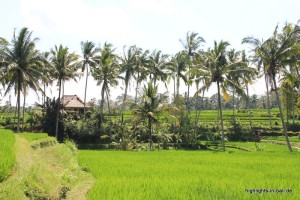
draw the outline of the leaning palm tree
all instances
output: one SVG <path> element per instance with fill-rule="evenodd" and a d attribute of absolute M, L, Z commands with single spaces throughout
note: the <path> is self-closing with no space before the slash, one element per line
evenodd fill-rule
<path fill-rule="evenodd" d="M 96 66 L 97 62 L 96 63 L 97 54 L 99 51 L 99 49 L 95 47 L 95 45 L 94 43 L 90 41 L 85 41 L 87 42 L 81 42 L 81 47 L 83 58 L 80 62 L 81 67 L 82 69 L 82 73 L 85 69 L 86 71 L 86 80 L 85 84 L 84 101 L 84 116 L 85 118 L 86 106 L 86 100 L 87 86 L 89 74 L 91 70 L 91 68 L 93 68 Z"/>
<path fill-rule="evenodd" d="M 61 104 L 61 92 L 63 87 L 64 89 L 64 82 L 69 80 L 72 79 L 76 81 L 76 77 L 77 77 L 81 74 L 77 73 L 77 71 L 78 67 L 78 57 L 79 56 L 74 53 L 70 53 L 68 47 L 63 47 L 61 44 L 59 47 L 55 46 L 53 50 L 52 48 L 50 52 L 51 54 L 51 63 L 54 69 L 53 77 L 57 80 L 58 89 L 59 87 L 58 100 L 57 100 L 59 106 Z M 58 132 L 58 124 L 59 120 L 60 106 L 59 107 L 58 105 L 56 120 L 56 124 L 55 135 L 61 142 L 61 136 Z"/>
<path fill-rule="evenodd" d="M 245 65 L 245 66 L 249 68 L 250 72 L 251 73 L 244 74 L 242 78 L 242 82 L 245 86 L 246 92 L 246 109 L 247 107 L 249 111 L 250 127 L 251 131 L 252 129 L 252 111 L 250 105 L 250 103 L 249 98 L 250 100 L 249 93 L 249 84 L 252 84 L 252 82 L 257 76 L 257 70 L 249 66 L 249 61 L 244 50 L 242 52 L 241 59 L 241 63 L 242 61 Z M 269 113 L 269 118 L 271 124 L 271 120 L 270 111 Z"/>
<path fill-rule="evenodd" d="M 298 52 L 298 48 L 295 42 L 295 38 L 299 35 L 300 31 L 299 27 L 285 31 L 282 33 L 278 33 L 278 27 L 277 25 L 272 35 L 269 39 L 262 43 L 257 43 L 258 39 L 252 37 L 248 37 L 243 39 L 243 43 L 248 43 L 252 45 L 254 54 L 254 59 L 259 59 L 262 61 L 258 64 L 263 64 L 264 68 L 263 73 L 269 75 L 272 81 L 273 90 L 275 91 L 277 101 L 280 113 L 281 120 L 283 129 L 283 133 L 285 136 L 286 141 L 289 151 L 292 152 L 291 144 L 290 144 L 284 119 L 281 103 L 277 86 L 276 77 L 280 72 L 283 69 L 290 63 L 292 55 Z M 286 28 L 285 26 L 283 30 Z"/>
<path fill-rule="evenodd" d="M 41 89 L 38 83 L 39 78 L 43 76 L 42 75 L 39 70 L 39 69 L 43 64 L 40 57 L 39 52 L 35 47 L 38 38 L 31 39 L 32 33 L 26 28 L 22 28 L 18 36 L 14 35 L 11 43 L 6 45 L 2 45 L 3 49 L 1 50 L 0 61 L 0 65 L 4 67 L 2 76 L 0 79 L 5 81 L 6 89 L 4 95 L 6 95 L 13 87 L 17 96 L 17 105 L 18 119 L 17 132 L 21 131 L 20 130 L 20 103 L 21 91 L 24 93 L 25 84 L 30 84 L 27 86 L 36 91 L 38 90 L 41 91 Z"/>
<path fill-rule="evenodd" d="M 203 67 L 199 69 L 202 74 L 204 78 L 203 85 L 196 93 L 196 95 L 204 90 L 206 90 L 211 87 L 213 83 L 217 83 L 218 99 L 218 107 L 221 126 L 221 132 L 222 146 L 224 152 L 225 150 L 223 118 L 222 114 L 221 97 L 221 92 L 222 92 L 225 100 L 229 100 L 229 96 L 227 92 L 228 88 L 234 88 L 236 92 L 241 95 L 245 93 L 238 83 L 234 82 L 231 78 L 235 74 L 242 74 L 249 73 L 249 70 L 247 68 L 241 67 L 241 63 L 237 62 L 238 63 L 229 63 L 228 60 L 226 48 L 229 46 L 229 43 L 225 41 L 220 41 L 218 44 L 215 40 L 214 44 L 214 48 L 207 51 L 205 57 L 205 63 Z"/>

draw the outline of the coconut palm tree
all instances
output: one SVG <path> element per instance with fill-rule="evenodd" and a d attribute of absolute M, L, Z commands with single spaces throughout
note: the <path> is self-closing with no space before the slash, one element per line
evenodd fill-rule
<path fill-rule="evenodd" d="M 170 64 L 170 62 L 168 60 L 168 55 L 164 54 L 160 51 L 158 51 L 154 50 L 150 56 L 149 59 L 150 60 L 148 65 L 147 68 L 148 73 L 147 74 L 149 75 L 151 82 L 152 80 L 155 86 L 156 84 L 157 81 L 161 81 L 165 83 L 165 86 L 168 76 L 168 67 Z"/>
<path fill-rule="evenodd" d="M 183 51 L 182 51 L 178 53 L 173 57 L 169 66 L 170 66 L 169 68 L 172 73 L 171 74 L 174 78 L 174 102 L 179 96 L 180 79 L 181 80 L 183 80 L 185 84 L 187 81 L 185 73 L 187 65 L 187 57 L 185 52 Z M 175 90 L 176 87 L 176 92 Z"/>
<path fill-rule="evenodd" d="M 104 98 L 105 94 L 107 101 L 109 114 L 110 112 L 109 98 L 110 92 L 110 87 L 116 87 L 118 84 L 118 80 L 120 72 L 120 68 L 118 62 L 117 57 L 114 53 L 114 49 L 112 48 L 112 44 L 106 43 L 105 43 L 103 48 L 101 49 L 100 50 L 100 56 L 98 65 L 94 68 L 93 72 L 93 76 L 96 81 L 97 81 L 97 85 L 101 85 L 101 104 L 100 106 L 102 114 L 103 114 Z"/>
<path fill-rule="evenodd" d="M 240 95 L 244 94 L 243 90 L 238 83 L 234 82 L 231 78 L 236 74 L 242 74 L 249 73 L 249 70 L 247 68 L 241 67 L 241 62 L 231 63 L 228 60 L 228 55 L 226 50 L 229 45 L 229 43 L 225 41 L 220 41 L 218 44 L 215 40 L 213 49 L 209 49 L 206 53 L 203 67 L 199 69 L 200 73 L 204 76 L 203 86 L 197 91 L 195 95 L 198 93 L 211 87 L 213 83 L 217 84 L 218 107 L 221 126 L 221 132 L 222 146 L 224 152 L 225 150 L 223 118 L 222 114 L 221 97 L 221 91 L 223 94 L 224 99 L 228 101 L 230 98 L 227 92 L 228 88 L 233 88 Z"/>
<path fill-rule="evenodd" d="M 61 93 L 63 87 L 64 89 L 64 82 L 72 79 L 76 81 L 76 77 L 80 76 L 81 75 L 77 72 L 78 66 L 78 60 L 79 56 L 74 53 L 70 53 L 68 47 L 64 47 L 61 45 L 58 47 L 55 45 L 54 49 L 51 49 L 50 54 L 51 52 L 51 63 L 54 69 L 53 74 L 54 77 L 57 81 L 58 89 L 59 87 L 58 99 L 57 101 L 59 106 L 61 103 Z M 60 109 L 59 107 L 57 111 L 56 122 L 56 128 L 55 135 L 61 142 L 61 134 L 58 133 L 58 126 Z"/>
<path fill-rule="evenodd" d="M 143 51 L 141 48 L 137 48 L 136 50 L 135 61 L 134 71 L 135 71 L 134 77 L 136 81 L 135 105 L 137 102 L 137 98 L 138 90 L 139 86 L 142 81 L 146 80 L 147 76 L 147 72 L 146 69 L 147 69 L 150 62 L 149 55 L 149 50 L 147 50 Z"/>
<path fill-rule="evenodd" d="M 21 131 L 20 130 L 20 104 L 21 90 L 24 94 L 24 90 L 26 84 L 35 91 L 42 91 L 38 83 L 39 78 L 43 76 L 38 69 L 43 65 L 39 52 L 35 46 L 38 38 L 32 39 L 32 33 L 26 28 L 22 28 L 17 37 L 14 31 L 12 42 L 10 44 L 2 45 L 1 55 L 0 56 L 0 65 L 4 67 L 4 71 L 0 79 L 5 81 L 6 89 L 4 95 L 6 95 L 13 87 L 17 96 L 17 105 L 18 119 L 17 132 Z"/>
<path fill-rule="evenodd" d="M 249 88 L 249 84 L 252 84 L 252 82 L 257 76 L 257 71 L 249 66 L 249 61 L 244 50 L 242 52 L 241 59 L 241 63 L 242 61 L 245 65 L 245 66 L 249 68 L 250 72 L 251 73 L 243 74 L 242 81 L 242 82 L 245 86 L 246 92 L 246 108 L 250 109 L 249 110 L 250 128 L 252 131 L 252 111 L 250 105 Z M 269 120 L 271 120 L 270 116 L 270 112 L 269 115 Z"/>
<path fill-rule="evenodd" d="M 121 73 L 124 74 L 124 77 L 122 77 L 125 83 L 125 91 L 123 100 L 123 104 L 126 101 L 128 88 L 129 84 L 131 80 L 134 76 L 135 71 L 135 67 L 137 52 L 138 48 L 135 46 L 130 46 L 127 50 L 126 52 L 125 50 L 125 46 L 123 49 L 123 55 L 121 58 Z"/>
<path fill-rule="evenodd" d="M 82 71 L 86 70 L 86 80 L 85 84 L 84 101 L 84 116 L 85 118 L 86 106 L 86 100 L 87 86 L 89 74 L 91 70 L 91 68 L 93 68 L 96 66 L 97 62 L 97 54 L 99 51 L 99 49 L 95 47 L 95 45 L 94 43 L 90 41 L 87 41 L 83 42 L 82 40 L 81 44 L 81 48 L 83 57 L 80 63 Z"/>
<path fill-rule="evenodd" d="M 190 70 L 194 65 L 194 58 L 196 54 L 200 47 L 205 41 L 198 33 L 192 32 L 187 32 L 185 40 L 179 40 L 183 46 L 186 53 L 188 57 L 189 62 L 188 65 L 188 70 Z M 187 96 L 187 105 L 189 101 L 190 88 L 192 81 L 189 76 L 188 78 L 187 76 L 187 83 L 188 87 Z"/>
<path fill-rule="evenodd" d="M 298 28 L 289 31 L 285 31 L 287 24 L 284 29 L 283 33 L 278 33 L 278 26 L 276 26 L 272 36 L 263 43 L 257 43 L 258 39 L 252 37 L 248 37 L 243 39 L 243 43 L 247 43 L 253 46 L 254 60 L 261 60 L 259 64 L 264 66 L 263 74 L 268 74 L 271 79 L 273 89 L 275 92 L 280 114 L 283 130 L 288 148 L 291 153 L 292 149 L 288 137 L 286 125 L 284 119 L 281 103 L 277 86 L 276 77 L 291 61 L 291 57 L 299 50 L 295 44 L 295 38 L 299 35 L 300 29 Z"/>
<path fill-rule="evenodd" d="M 144 86 L 144 89 L 142 99 L 142 104 L 135 110 L 136 120 L 147 120 L 148 125 L 149 137 L 149 149 L 152 150 L 152 141 L 153 129 L 152 127 L 153 123 L 158 122 L 158 116 L 160 112 L 162 112 L 164 106 L 168 101 L 168 97 L 165 92 L 164 94 L 158 94 L 158 85 L 154 86 L 150 81 L 148 84 Z"/>

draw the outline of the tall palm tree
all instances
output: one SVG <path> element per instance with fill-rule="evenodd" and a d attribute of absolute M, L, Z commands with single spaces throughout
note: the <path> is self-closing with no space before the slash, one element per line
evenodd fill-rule
<path fill-rule="evenodd" d="M 38 81 L 42 75 L 38 69 L 43 65 L 38 51 L 35 46 L 38 38 L 31 39 L 32 33 L 26 28 L 22 28 L 17 37 L 14 32 L 13 38 L 11 43 L 6 45 L 2 45 L 3 47 L 0 58 L 0 63 L 4 68 L 4 72 L 0 80 L 5 80 L 6 90 L 4 95 L 6 95 L 13 87 L 17 96 L 17 105 L 18 119 L 17 132 L 21 131 L 20 130 L 20 104 L 21 90 L 24 93 L 25 84 L 30 84 L 27 86 L 36 91 L 38 90 L 41 91 Z"/>
<path fill-rule="evenodd" d="M 184 48 L 184 50 L 187 54 L 189 60 L 188 69 L 189 71 L 194 65 L 194 58 L 196 54 L 200 47 L 205 41 L 198 33 L 192 32 L 187 32 L 185 40 L 179 40 L 183 46 Z M 190 88 L 192 81 L 189 76 L 188 78 L 187 76 L 187 83 L 188 87 L 187 96 L 187 105 L 189 101 Z"/>
<path fill-rule="evenodd" d="M 149 59 L 150 59 L 149 64 L 147 67 L 148 72 L 151 82 L 152 80 L 155 86 L 157 81 L 161 81 L 165 83 L 165 85 L 168 77 L 168 67 L 170 64 L 170 62 L 168 60 L 168 55 L 164 54 L 160 51 L 158 51 L 154 50 L 150 56 Z"/>
<path fill-rule="evenodd" d="M 250 127 L 251 131 L 252 129 L 252 111 L 250 105 L 249 88 L 249 84 L 251 84 L 253 80 L 257 77 L 257 71 L 249 66 L 249 61 L 244 50 L 242 52 L 241 59 L 241 63 L 242 61 L 245 65 L 245 66 L 249 68 L 250 72 L 251 73 L 243 74 L 242 81 L 242 82 L 245 86 L 246 92 L 246 109 L 247 107 L 249 111 Z M 269 120 L 271 120 L 270 116 L 270 112 L 269 115 Z"/>
<path fill-rule="evenodd" d="M 63 87 L 64 89 L 64 82 L 69 80 L 72 79 L 76 81 L 76 77 L 78 77 L 80 73 L 77 73 L 78 65 L 78 57 L 79 56 L 74 53 L 70 53 L 68 47 L 64 47 L 61 45 L 58 47 L 55 45 L 54 49 L 51 49 L 50 54 L 51 52 L 51 63 L 54 69 L 53 77 L 56 79 L 58 83 L 57 83 L 59 90 L 57 102 L 59 106 L 61 103 L 61 93 Z M 55 136 L 60 140 L 62 139 L 60 134 L 58 132 L 58 124 L 59 120 L 60 106 L 57 107 L 59 107 L 57 111 L 56 122 Z"/>
<path fill-rule="evenodd" d="M 135 60 L 135 64 L 134 69 L 135 73 L 134 77 L 136 81 L 135 101 L 136 104 L 137 102 L 137 98 L 138 90 L 139 86 L 142 81 L 146 80 L 147 76 L 147 74 L 146 67 L 147 69 L 150 62 L 149 55 L 149 50 L 147 50 L 143 51 L 141 48 L 137 48 L 136 51 Z"/>
<path fill-rule="evenodd" d="M 112 48 L 112 44 L 106 43 L 105 43 L 103 48 L 99 50 L 101 54 L 100 56 L 98 65 L 94 68 L 93 72 L 93 76 L 97 82 L 97 85 L 101 85 L 101 104 L 100 106 L 102 114 L 103 114 L 104 98 L 105 94 L 107 101 L 109 114 L 110 112 L 109 98 L 110 92 L 110 87 L 116 87 L 118 84 L 118 80 L 120 72 L 120 70 L 118 62 L 117 57 L 114 53 L 114 49 Z"/>
<path fill-rule="evenodd" d="M 187 65 L 187 57 L 185 52 L 183 51 L 182 51 L 178 53 L 172 58 L 170 65 L 170 69 L 174 77 L 174 88 L 176 84 L 176 93 L 174 89 L 174 100 L 175 101 L 179 96 L 180 79 L 181 80 L 183 80 L 185 84 L 187 81 L 185 73 Z"/>
<path fill-rule="evenodd" d="M 42 105 L 43 103 L 43 106 L 46 101 L 46 86 L 52 85 L 53 81 L 53 70 L 54 70 L 51 63 L 50 56 L 51 56 L 50 52 L 43 52 L 41 55 L 42 60 L 44 64 L 41 70 L 41 71 L 43 75 L 42 80 L 43 90 L 43 94 Z"/>
<path fill-rule="evenodd" d="M 247 68 L 241 67 L 241 64 L 239 62 L 235 63 L 229 63 L 226 49 L 229 45 L 229 43 L 225 41 L 220 41 L 218 44 L 215 40 L 214 44 L 214 48 L 207 51 L 205 57 L 205 65 L 199 69 L 202 74 L 204 78 L 204 85 L 197 91 L 195 95 L 198 93 L 211 87 L 213 83 L 217 83 L 218 99 L 218 106 L 219 114 L 221 125 L 221 132 L 222 146 L 224 152 L 225 150 L 223 118 L 222 114 L 221 97 L 221 92 L 222 92 L 225 100 L 229 100 L 229 96 L 227 92 L 228 88 L 234 88 L 237 93 L 241 95 L 245 93 L 238 83 L 234 82 L 231 78 L 236 74 L 240 74 L 249 73 L 249 70 Z"/>
<path fill-rule="evenodd" d="M 135 69 L 136 58 L 138 49 L 136 46 L 130 46 L 127 50 L 126 52 L 125 50 L 125 46 L 123 50 L 123 55 L 121 58 L 121 73 L 125 74 L 124 75 L 123 79 L 125 83 L 125 91 L 123 100 L 123 104 L 126 101 L 128 88 L 130 82 L 133 77 L 134 77 Z"/>
<path fill-rule="evenodd" d="M 258 39 L 252 37 L 248 37 L 243 39 L 243 43 L 248 43 L 252 45 L 254 54 L 254 59 L 259 59 L 262 61 L 258 64 L 263 64 L 264 68 L 263 73 L 269 75 L 272 81 L 272 85 L 275 92 L 280 114 L 283 130 L 288 148 L 291 153 L 292 149 L 289 140 L 283 114 L 281 103 L 277 86 L 276 77 L 280 72 L 283 69 L 289 64 L 291 60 L 291 56 L 294 55 L 297 50 L 297 47 L 295 41 L 295 37 L 300 34 L 300 29 L 296 28 L 287 32 L 279 33 L 278 30 L 278 26 L 276 26 L 272 36 L 263 43 L 257 43 Z"/>
<path fill-rule="evenodd" d="M 93 42 L 89 41 L 83 42 L 82 40 L 81 45 L 81 47 L 83 58 L 80 62 L 81 67 L 82 69 L 82 73 L 85 69 L 86 71 L 86 80 L 85 84 L 84 101 L 84 116 L 85 118 L 86 106 L 86 100 L 87 86 L 89 74 L 91 70 L 91 68 L 93 68 L 95 67 L 97 63 L 96 61 L 97 57 L 97 53 L 99 52 L 99 49 L 95 47 L 95 45 Z"/>

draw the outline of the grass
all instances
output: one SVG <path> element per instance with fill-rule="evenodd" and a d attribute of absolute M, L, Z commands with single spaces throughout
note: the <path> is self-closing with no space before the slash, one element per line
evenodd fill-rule
<path fill-rule="evenodd" d="M 88 194 L 88 199 L 300 199 L 300 188 L 298 178 L 300 174 L 298 167 L 300 163 L 300 154 L 296 152 L 292 153 L 288 153 L 285 146 L 270 144 L 259 144 L 264 146 L 264 152 L 244 152 L 233 149 L 228 149 L 228 152 L 200 151 L 166 151 L 144 152 L 96 151 L 87 150 L 80 151 L 78 156 L 80 164 L 91 172 L 97 180 Z M 252 189 L 269 189 L 269 193 L 253 193 Z M 287 192 L 275 193 L 276 189 L 291 189 L 293 192 Z M 245 145 L 254 149 L 255 143 Z M 272 188 L 274 192 L 270 192 Z"/>
<path fill-rule="evenodd" d="M 18 133 L 16 134 L 23 138 L 29 141 L 39 140 L 40 139 L 47 138 L 48 136 L 48 134 L 46 133 L 29 133 L 26 132 L 22 133 Z"/>
<path fill-rule="evenodd" d="M 48 146 L 40 145 L 40 148 L 31 148 L 32 143 L 44 142 L 47 140 L 54 140 L 50 137 L 32 141 L 31 142 L 23 138 L 20 134 L 16 134 L 16 168 L 9 178 L 0 183 L 0 199 L 61 199 L 84 199 L 88 188 L 91 186 L 93 179 L 88 173 L 82 171 L 78 164 L 76 156 L 77 152 L 77 149 L 69 143 L 67 145 L 63 144 L 55 144 Z M 26 138 L 33 138 L 29 136 Z"/>
<path fill-rule="evenodd" d="M 15 161 L 14 146 L 15 141 L 15 137 L 12 131 L 3 129 L 0 129 L 0 173 L 0 182 L 2 182 L 6 177 L 9 173 L 14 165 Z"/>

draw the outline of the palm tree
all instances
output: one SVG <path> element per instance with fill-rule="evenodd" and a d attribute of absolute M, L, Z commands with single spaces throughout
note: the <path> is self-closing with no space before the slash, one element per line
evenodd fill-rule
<path fill-rule="evenodd" d="M 179 40 L 183 46 L 186 53 L 188 57 L 189 62 L 188 69 L 189 71 L 194 65 L 194 57 L 199 49 L 202 43 L 206 42 L 205 41 L 198 33 L 192 32 L 187 32 L 185 40 Z M 190 86 L 192 82 L 193 81 L 189 78 L 191 77 L 187 77 L 187 83 L 188 87 L 187 96 L 187 105 L 189 102 L 189 100 Z"/>
<path fill-rule="evenodd" d="M 53 81 L 53 70 L 54 70 L 51 64 L 50 56 L 50 52 L 45 52 L 41 54 L 41 57 L 44 64 L 41 70 L 41 71 L 43 75 L 42 80 L 43 90 L 43 94 L 42 105 L 43 103 L 43 106 L 46 101 L 46 86 L 52 85 Z"/>
<path fill-rule="evenodd" d="M 118 80 L 120 72 L 120 70 L 118 62 L 117 57 L 114 53 L 114 49 L 112 49 L 112 44 L 106 43 L 105 42 L 103 49 L 100 49 L 101 56 L 100 56 L 98 65 L 94 68 L 93 72 L 93 76 L 97 82 L 97 85 L 101 85 L 101 103 L 100 107 L 103 116 L 104 96 L 106 95 L 108 106 L 109 116 L 110 114 L 109 96 L 110 94 L 110 87 L 116 87 L 118 84 Z"/>
<path fill-rule="evenodd" d="M 96 62 L 97 54 L 99 51 L 95 46 L 95 44 L 94 43 L 90 41 L 85 41 L 87 42 L 81 42 L 81 47 L 83 58 L 80 63 L 82 69 L 82 73 L 85 69 L 86 71 L 86 79 L 84 97 L 84 116 L 85 118 L 86 106 L 86 100 L 87 86 L 89 73 L 91 70 L 91 66 L 93 69 L 96 65 Z"/>
<path fill-rule="evenodd" d="M 222 113 L 221 98 L 221 90 L 225 100 L 229 100 L 229 96 L 227 92 L 227 88 L 233 88 L 239 94 L 243 94 L 244 92 L 242 88 L 240 87 L 238 83 L 234 82 L 231 78 L 236 74 L 240 74 L 249 73 L 249 69 L 242 67 L 240 62 L 234 63 L 229 63 L 227 55 L 226 49 L 229 45 L 229 43 L 225 41 L 220 41 L 218 44 L 215 40 L 214 45 L 214 49 L 210 50 L 210 49 L 206 52 L 205 59 L 205 65 L 199 69 L 202 74 L 204 78 L 204 85 L 197 91 L 195 95 L 200 92 L 209 89 L 213 83 L 217 83 L 218 97 L 218 106 L 219 114 L 221 125 L 221 131 L 222 147 L 225 152 L 224 134 L 224 130 Z"/>
<path fill-rule="evenodd" d="M 185 84 L 187 82 L 186 75 L 183 73 L 186 71 L 187 59 L 186 53 L 183 51 L 182 51 L 178 53 L 172 58 L 170 65 L 170 71 L 171 71 L 174 78 L 174 102 L 179 96 L 180 79 L 181 80 L 183 80 Z M 175 90 L 175 84 L 176 86 L 176 93 Z"/>
<path fill-rule="evenodd" d="M 61 44 L 59 47 L 55 46 L 55 48 L 51 50 L 51 63 L 54 69 L 53 77 L 59 82 L 57 84 L 59 88 L 58 101 L 57 99 L 58 105 L 62 104 L 61 103 L 60 101 L 61 99 L 61 91 L 63 87 L 64 89 L 64 82 L 69 80 L 72 79 L 76 81 L 76 77 L 78 77 L 80 73 L 77 73 L 78 63 L 78 57 L 79 56 L 74 53 L 70 53 L 68 47 L 63 47 Z M 55 136 L 60 140 L 62 139 L 60 134 L 58 132 L 58 124 L 59 120 L 60 106 L 59 106 L 58 107 L 56 119 L 56 127 Z"/>
<path fill-rule="evenodd" d="M 246 55 L 245 51 L 243 49 L 241 57 L 241 63 L 242 61 L 245 65 L 245 66 L 249 68 L 250 72 L 251 73 L 244 74 L 242 78 L 242 81 L 245 86 L 246 92 L 246 106 L 249 110 L 250 128 L 252 131 L 252 111 L 250 106 L 249 87 L 248 85 L 252 83 L 252 79 L 253 81 L 257 75 L 257 71 L 254 69 L 249 67 L 249 62 Z M 269 120 L 271 120 L 270 112 L 269 113 Z M 270 109 L 268 110 L 270 111 Z"/>
<path fill-rule="evenodd" d="M 125 91 L 123 100 L 123 104 L 126 101 L 128 88 L 129 84 L 131 80 L 134 76 L 135 70 L 135 65 L 138 48 L 135 46 L 130 46 L 125 53 L 125 47 L 123 50 L 123 56 L 121 59 L 121 73 L 124 73 L 124 77 L 123 77 L 125 84 Z"/>
<path fill-rule="evenodd" d="M 144 89 L 142 99 L 142 105 L 141 105 L 135 110 L 135 114 L 138 119 L 145 120 L 147 119 L 148 123 L 149 139 L 150 139 L 149 144 L 150 144 L 149 149 L 152 150 L 152 134 L 153 136 L 152 125 L 153 123 L 158 122 L 158 117 L 159 113 L 163 110 L 164 105 L 168 102 L 168 97 L 165 92 L 164 94 L 158 94 L 158 85 L 154 86 L 150 81 L 148 84 L 144 86 Z"/>
<path fill-rule="evenodd" d="M 166 59 L 168 59 L 168 55 L 164 54 L 160 51 L 158 51 L 154 50 L 150 56 L 149 59 L 149 64 L 147 67 L 148 72 L 146 73 L 149 75 L 151 82 L 152 80 L 155 86 L 157 81 L 161 81 L 165 83 L 165 85 L 168 77 L 168 67 L 170 64 L 170 62 Z"/>
<path fill-rule="evenodd" d="M 135 60 L 135 64 L 134 69 L 135 73 L 134 77 L 136 81 L 136 85 L 135 102 L 136 105 L 137 101 L 137 97 L 139 85 L 143 80 L 146 80 L 147 74 L 146 69 L 148 66 L 150 62 L 149 55 L 149 50 L 144 51 L 140 48 L 137 48 L 136 51 Z"/>
<path fill-rule="evenodd" d="M 295 43 L 295 38 L 300 32 L 299 27 L 289 31 L 284 31 L 282 34 L 278 33 L 278 25 L 276 27 L 271 38 L 262 43 L 257 43 L 258 39 L 252 37 L 248 37 L 243 39 L 243 43 L 248 43 L 252 45 L 254 54 L 254 60 L 261 60 L 259 64 L 264 66 L 264 70 L 263 73 L 269 75 L 272 81 L 273 90 L 275 91 L 277 101 L 280 113 L 281 120 L 286 141 L 289 151 L 292 152 L 292 149 L 289 140 L 283 114 L 281 103 L 277 86 L 276 77 L 281 70 L 285 68 L 286 65 L 290 63 L 292 55 L 294 55 L 297 50 Z M 284 29 L 288 27 L 284 27 L 283 31 Z"/>
<path fill-rule="evenodd" d="M 43 65 L 39 52 L 35 47 L 38 38 L 31 39 L 32 33 L 33 32 L 29 32 L 27 28 L 22 28 L 20 31 L 17 37 L 14 32 L 13 38 L 11 43 L 6 45 L 2 45 L 3 49 L 1 50 L 0 63 L 4 68 L 4 71 L 2 75 L 1 80 L 5 80 L 6 90 L 4 96 L 13 88 L 14 88 L 17 95 L 17 105 L 18 119 L 17 132 L 21 131 L 20 130 L 20 103 L 21 91 L 25 93 L 24 89 L 26 84 L 30 84 L 27 86 L 36 91 L 38 90 L 41 91 L 41 89 L 38 83 L 39 78 L 43 76 L 38 69 Z"/>

